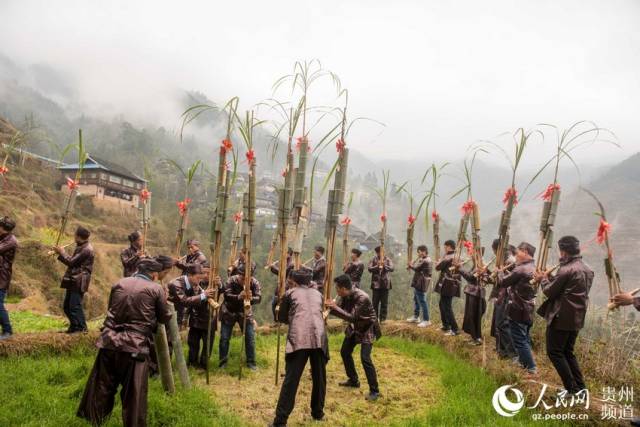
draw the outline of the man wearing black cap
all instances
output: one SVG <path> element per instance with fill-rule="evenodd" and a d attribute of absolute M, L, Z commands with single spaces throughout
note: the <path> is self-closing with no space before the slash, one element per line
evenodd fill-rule
<path fill-rule="evenodd" d="M 388 308 L 388 303 L 389 291 L 393 287 L 388 273 L 394 272 L 394 267 L 390 258 L 385 255 L 383 260 L 380 259 L 380 245 L 374 249 L 376 254 L 369 263 L 368 270 L 371 274 L 372 302 L 378 318 L 382 323 L 386 320 Z"/>
<path fill-rule="evenodd" d="M 339 305 L 333 299 L 326 302 L 332 314 L 349 323 L 345 331 L 345 337 L 341 349 L 341 355 L 348 379 L 338 385 L 342 386 L 358 388 L 360 384 L 352 355 L 356 345 L 360 345 L 360 356 L 369 387 L 369 393 L 365 398 L 373 402 L 379 398 L 379 390 L 376 371 L 371 356 L 374 341 L 381 336 L 380 329 L 374 308 L 368 295 L 363 291 L 354 287 L 348 276 L 342 275 L 334 279 L 337 295 L 341 297 Z"/>
<path fill-rule="evenodd" d="M 506 311 L 509 320 L 510 332 L 514 347 L 518 355 L 518 362 L 528 372 L 529 376 L 536 376 L 537 370 L 531 349 L 530 330 L 533 324 L 533 316 L 535 305 L 536 289 L 531 283 L 535 270 L 534 259 L 535 247 L 525 241 L 518 246 L 516 253 L 516 265 L 510 273 L 499 272 L 497 280 L 498 286 L 507 290 L 509 300 Z"/>
<path fill-rule="evenodd" d="M 573 236 L 564 236 L 558 242 L 560 257 L 560 266 L 555 277 L 550 279 L 543 271 L 535 274 L 535 280 L 541 283 L 542 290 L 547 299 L 539 308 L 538 313 L 545 318 L 547 326 L 546 333 L 546 345 L 547 355 L 553 364 L 563 383 L 565 389 L 570 393 L 576 393 L 586 388 L 578 362 L 574 354 L 574 346 L 579 332 L 583 327 L 589 299 L 588 295 L 594 279 L 594 273 L 590 267 L 584 263 L 580 254 L 580 245 L 578 239 Z"/>
<path fill-rule="evenodd" d="M 246 332 L 244 330 L 246 358 L 247 367 L 252 370 L 257 370 L 255 350 L 255 333 L 253 319 L 253 311 L 251 307 L 246 315 L 244 305 L 245 295 L 244 284 L 245 264 L 242 264 L 237 267 L 237 274 L 230 277 L 226 282 L 223 288 L 224 299 L 220 311 L 221 326 L 219 346 L 219 365 L 221 368 L 227 366 L 230 339 L 236 322 L 242 328 L 246 323 Z M 261 286 L 257 279 L 253 276 L 255 272 L 255 268 L 251 270 L 250 297 L 250 302 L 251 306 L 260 303 L 261 299 Z"/>
<path fill-rule="evenodd" d="M 135 273 L 137 264 L 144 255 L 141 249 L 142 247 L 142 234 L 138 231 L 134 231 L 127 237 L 130 243 L 129 247 L 122 250 L 120 256 L 123 267 L 123 277 L 130 277 Z"/>
<path fill-rule="evenodd" d="M 161 280 L 170 270 L 174 263 L 169 257 L 145 258 L 138 263 L 135 276 L 121 279 L 111 288 L 108 311 L 97 344 L 99 351 L 86 385 L 77 415 L 96 425 L 103 423 L 109 416 L 113 408 L 115 394 L 121 385 L 122 418 L 124 426 L 146 426 L 147 396 L 149 369 L 149 356 L 152 352 L 150 341 L 158 323 L 167 323 L 171 316 L 163 288 L 154 282 Z"/>
<path fill-rule="evenodd" d="M 281 303 L 278 321 L 289 324 L 285 353 L 285 377 L 281 387 L 273 426 L 286 426 L 288 418 L 293 409 L 300 379 L 309 360 L 311 367 L 312 384 L 311 403 L 311 415 L 316 420 L 322 420 L 324 416 L 324 407 L 326 391 L 326 364 L 329 359 L 328 341 L 323 314 L 323 306 L 322 295 L 310 287 L 311 275 L 307 270 L 293 270 L 289 278 L 290 288 L 285 294 Z"/>
<path fill-rule="evenodd" d="M 87 292 L 91 278 L 94 259 L 94 250 L 89 242 L 90 232 L 86 228 L 79 226 L 75 233 L 75 237 L 76 247 L 72 255 L 67 255 L 63 247 L 54 247 L 53 249 L 58 255 L 58 260 L 68 267 L 62 279 L 61 288 L 66 289 L 65 297 L 63 306 L 65 315 L 68 317 L 70 324 L 67 333 L 87 332 L 87 327 L 83 310 L 82 303 L 83 295 Z"/>
<path fill-rule="evenodd" d="M 15 222 L 10 218 L 6 216 L 0 219 L 0 323 L 2 327 L 2 333 L 0 336 L 0 340 L 10 338 L 13 332 L 8 313 L 4 305 L 5 298 L 8 291 L 12 275 L 12 265 L 15 258 L 18 242 L 12 232 L 15 227 Z"/>
<path fill-rule="evenodd" d="M 168 284 L 169 301 L 173 303 L 174 307 L 178 307 L 184 312 L 189 313 L 189 329 L 187 341 L 189 349 L 188 358 L 188 364 L 192 366 L 199 366 L 203 368 L 206 366 L 205 351 L 208 318 L 207 299 L 213 297 L 214 291 L 213 285 L 205 291 L 200 284 L 207 279 L 208 272 L 201 264 L 191 264 L 184 270 L 186 274 L 178 277 Z M 209 349 L 211 349 L 214 335 L 212 334 L 209 344 Z M 202 344 L 202 353 L 200 353 L 201 342 Z M 211 329 L 215 332 L 215 327 Z"/>

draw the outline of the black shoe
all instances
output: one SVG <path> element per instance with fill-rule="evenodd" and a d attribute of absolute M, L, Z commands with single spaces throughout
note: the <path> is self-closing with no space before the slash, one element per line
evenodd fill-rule
<path fill-rule="evenodd" d="M 350 380 L 346 380 L 346 381 L 341 382 L 340 381 L 339 386 L 345 387 L 358 388 L 360 387 L 360 383 L 358 382 L 354 382 Z"/>
<path fill-rule="evenodd" d="M 11 333 L 2 333 L 0 336 L 0 340 L 3 340 L 11 338 L 13 334 Z"/>
<path fill-rule="evenodd" d="M 316 416 L 312 414 L 312 416 L 313 420 L 319 422 L 323 422 L 324 420 L 324 414 L 319 415 L 321 416 Z"/>
<path fill-rule="evenodd" d="M 227 364 L 227 360 L 222 360 L 224 361 L 220 361 L 218 366 L 221 370 L 222 369 L 226 368 Z"/>
<path fill-rule="evenodd" d="M 379 392 L 371 392 L 365 396 L 365 399 L 369 401 L 377 401 L 380 396 Z"/>
<path fill-rule="evenodd" d="M 257 371 L 258 369 L 258 367 L 254 364 L 249 364 L 248 363 L 247 368 L 252 371 Z"/>

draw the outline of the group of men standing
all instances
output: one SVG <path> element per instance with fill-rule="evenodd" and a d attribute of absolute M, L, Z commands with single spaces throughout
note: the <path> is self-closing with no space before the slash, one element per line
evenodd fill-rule
<path fill-rule="evenodd" d="M 453 298 L 461 297 L 461 289 L 465 295 L 463 330 L 471 337 L 470 344 L 482 345 L 482 319 L 486 311 L 485 286 L 494 285 L 489 298 L 494 304 L 491 332 L 496 341 L 495 350 L 501 358 L 510 359 L 525 370 L 527 376 L 536 376 L 537 368 L 532 349 L 530 331 L 534 322 L 537 294 L 540 289 L 546 298 L 545 302 L 538 307 L 537 314 L 544 318 L 546 325 L 546 352 L 562 381 L 567 393 L 576 393 L 585 388 L 585 382 L 574 352 L 574 347 L 579 331 L 583 328 L 594 272 L 584 263 L 580 254 L 580 242 L 573 236 L 565 236 L 558 241 L 559 263 L 556 275 L 536 270 L 535 259 L 536 248 L 525 241 L 516 247 L 510 247 L 499 269 L 480 267 L 468 269 L 455 257 L 456 243 L 450 239 L 444 243 L 444 256 L 435 263 L 435 271 L 440 272 L 433 291 L 440 294 L 439 309 L 444 335 L 453 336 L 459 335 L 459 328 L 453 309 Z M 432 264 L 425 246 L 418 246 L 418 258 L 407 267 L 414 271 L 413 281 L 415 310 L 414 315 L 406 320 L 419 323 L 419 313 L 423 312 L 423 321 L 418 325 L 425 327 L 430 325 L 428 309 L 424 296 L 431 280 Z M 624 304 L 631 304 L 632 299 L 628 293 L 615 297 Z M 492 245 L 493 253 L 497 253 L 499 242 L 496 238 Z M 468 283 L 462 288 L 462 278 Z"/>
<path fill-rule="evenodd" d="M 219 346 L 219 366 L 225 368 L 228 358 L 229 342 L 235 322 L 245 329 L 246 364 L 250 369 L 256 369 L 254 320 L 252 311 L 244 308 L 245 295 L 244 276 L 247 268 L 251 269 L 250 303 L 254 305 L 261 302 L 261 285 L 255 277 L 255 263 L 248 267 L 243 251 L 228 271 L 225 283 L 216 275 L 210 285 L 209 265 L 196 240 L 187 241 L 188 255 L 179 259 L 163 256 L 151 257 L 142 252 L 140 232 L 129 235 L 130 246 L 122 251 L 123 278 L 111 288 L 108 311 L 97 344 L 99 351 L 77 414 L 95 424 L 102 423 L 111 412 L 118 387 L 122 387 L 123 422 L 128 426 L 146 425 L 148 377 L 153 356 L 152 337 L 158 323 L 166 323 L 171 317 L 168 301 L 174 304 L 180 325 L 188 321 L 189 365 L 204 367 L 211 352 L 218 320 L 209 316 L 210 307 L 220 308 L 221 336 Z M 530 329 L 533 323 L 537 290 L 541 289 L 547 299 L 536 312 L 546 320 L 546 352 L 557 371 L 568 393 L 576 393 L 586 386 L 573 350 L 579 331 L 583 326 L 594 273 L 582 260 L 579 240 L 572 236 L 565 236 L 558 241 L 560 264 L 555 276 L 536 270 L 534 260 L 536 248 L 525 241 L 506 254 L 502 269 L 477 268 L 469 270 L 454 256 L 456 243 L 450 240 L 444 243 L 445 255 L 433 265 L 425 245 L 417 247 L 417 258 L 406 267 L 414 273 L 411 283 L 414 293 L 414 316 L 408 319 L 422 327 L 430 326 L 426 297 L 434 271 L 440 273 L 434 289 L 441 296 L 439 305 L 443 332 L 451 337 L 459 334 L 458 325 L 452 307 L 453 298 L 461 296 L 461 278 L 466 279 L 463 330 L 470 335 L 472 344 L 482 343 L 482 318 L 486 310 L 485 283 L 494 285 L 489 297 L 494 303 L 491 333 L 496 338 L 496 351 L 502 358 L 511 358 L 531 375 L 536 375 L 536 366 L 531 349 Z M 347 378 L 340 386 L 358 388 L 360 384 L 352 354 L 360 344 L 360 356 L 369 388 L 366 398 L 373 401 L 379 398 L 377 373 L 371 357 L 373 344 L 381 335 L 380 322 L 386 319 L 392 262 L 387 256 L 380 258 L 380 247 L 367 267 L 372 276 L 372 298 L 360 288 L 364 267 L 359 249 L 352 249 L 350 259 L 343 267 L 343 274 L 334 279 L 336 300 L 323 300 L 326 263 L 323 247 L 317 246 L 311 264 L 295 270 L 290 252 L 287 261 L 287 289 L 280 303 L 277 321 L 289 324 L 285 354 L 286 371 L 272 425 L 285 425 L 294 406 L 297 389 L 306 364 L 310 362 L 312 380 L 311 413 L 314 419 L 323 419 L 326 388 L 326 364 L 329 359 L 326 318 L 330 313 L 346 322 L 345 336 L 340 352 Z M 94 259 L 89 230 L 79 226 L 75 232 L 75 249 L 68 255 L 63 247 L 54 247 L 58 260 L 67 267 L 60 286 L 65 290 L 64 311 L 69 320 L 68 333 L 85 332 L 87 328 L 81 302 L 89 287 Z M 4 305 L 18 243 L 13 233 L 15 221 L 0 217 L 0 320 L 3 340 L 11 336 L 12 328 Z M 612 299 L 618 305 L 633 305 L 640 311 L 640 297 L 620 293 Z M 159 285 L 175 266 L 182 273 L 168 283 L 166 291 Z M 491 247 L 496 252 L 499 243 L 496 239 Z M 277 274 L 276 264 L 268 267 Z M 207 329 L 214 331 L 207 340 Z"/>

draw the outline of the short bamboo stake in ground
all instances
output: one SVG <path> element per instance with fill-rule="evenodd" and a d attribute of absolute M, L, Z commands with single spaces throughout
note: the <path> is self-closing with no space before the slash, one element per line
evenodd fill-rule
<path fill-rule="evenodd" d="M 175 386 L 171 364 L 171 360 L 169 350 L 165 325 L 161 324 L 158 324 L 157 329 L 154 335 L 154 345 L 158 361 L 158 367 L 164 391 L 170 394 L 175 393 Z"/>
<path fill-rule="evenodd" d="M 191 385 L 188 371 L 184 355 L 182 343 L 177 322 L 177 315 L 173 304 L 168 302 L 169 309 L 171 313 L 171 318 L 168 323 L 169 335 L 172 344 L 174 348 L 175 358 L 180 381 L 182 385 L 185 389 L 190 389 Z"/>

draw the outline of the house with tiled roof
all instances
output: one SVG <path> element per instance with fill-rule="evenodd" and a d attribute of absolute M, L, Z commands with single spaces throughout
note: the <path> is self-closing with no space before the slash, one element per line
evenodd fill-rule
<path fill-rule="evenodd" d="M 84 164 L 78 187 L 78 191 L 83 195 L 93 196 L 96 200 L 100 200 L 124 206 L 139 207 L 139 196 L 140 192 L 145 185 L 146 181 L 126 168 L 110 161 L 100 158 L 90 154 Z M 74 164 L 68 164 L 58 167 L 64 178 L 69 178 L 74 179 L 80 164 L 76 163 Z M 63 191 L 66 187 L 64 181 L 60 186 Z"/>

